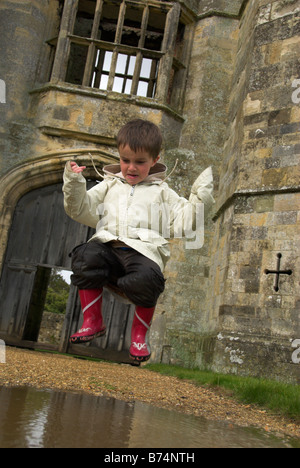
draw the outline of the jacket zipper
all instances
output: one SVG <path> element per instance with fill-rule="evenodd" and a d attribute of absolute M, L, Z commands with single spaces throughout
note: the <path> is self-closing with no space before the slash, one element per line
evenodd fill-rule
<path fill-rule="evenodd" d="M 131 189 L 130 196 L 133 196 L 134 195 L 135 187 L 137 186 L 133 185 Z"/>

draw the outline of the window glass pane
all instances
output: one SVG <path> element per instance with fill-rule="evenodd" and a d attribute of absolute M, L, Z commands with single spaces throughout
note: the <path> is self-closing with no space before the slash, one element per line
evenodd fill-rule
<path fill-rule="evenodd" d="M 128 71 L 128 75 L 129 75 L 133 76 L 134 72 L 135 65 L 136 61 L 136 57 L 131 55 L 130 60 Z"/>
<path fill-rule="evenodd" d="M 92 77 L 91 86 L 98 88 L 102 90 L 106 90 L 107 89 L 109 74 L 112 58 L 112 52 L 108 51 L 104 51 L 99 49 L 96 54 L 95 65 L 94 71 Z"/>
<path fill-rule="evenodd" d="M 103 67 L 103 71 L 107 71 L 109 72 L 111 64 L 112 58 L 113 53 L 108 51 L 105 53 L 105 57 Z"/>
<path fill-rule="evenodd" d="M 148 83 L 140 81 L 138 86 L 137 95 L 138 96 L 147 97 L 148 85 Z"/>
<path fill-rule="evenodd" d="M 140 77 L 143 78 L 148 78 L 150 77 L 152 62 L 152 60 L 150 59 L 143 58 L 141 70 Z"/>
<path fill-rule="evenodd" d="M 102 75 L 101 78 L 99 89 L 103 90 L 107 90 L 108 82 L 108 80 L 109 76 L 107 75 Z"/>
<path fill-rule="evenodd" d="M 126 94 L 131 94 L 131 92 L 132 80 L 128 79 L 126 80 L 126 84 L 124 92 Z"/>
<path fill-rule="evenodd" d="M 113 89 L 111 89 L 115 92 L 123 93 L 122 92 L 122 91 L 124 79 L 119 77 L 115 77 L 114 82 Z"/>
<path fill-rule="evenodd" d="M 96 55 L 95 63 L 95 67 L 97 67 L 99 63 L 100 55 L 100 50 L 97 50 Z"/>
<path fill-rule="evenodd" d="M 121 74 L 125 74 L 126 67 L 128 56 L 124 54 L 118 54 L 117 64 L 116 69 L 116 73 Z"/>

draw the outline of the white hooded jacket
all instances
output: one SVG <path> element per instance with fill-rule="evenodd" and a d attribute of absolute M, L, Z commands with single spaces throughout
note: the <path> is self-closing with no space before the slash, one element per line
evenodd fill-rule
<path fill-rule="evenodd" d="M 96 229 L 96 233 L 90 240 L 98 240 L 103 243 L 117 240 L 124 243 L 157 263 L 163 271 L 170 256 L 170 252 L 168 239 L 174 237 L 186 237 L 190 239 L 197 237 L 197 232 L 203 232 L 204 226 L 203 206 L 206 214 L 213 204 L 213 179 L 211 167 L 207 168 L 197 179 L 192 188 L 189 201 L 175 193 L 164 181 L 166 177 L 166 166 L 158 162 L 151 170 L 148 177 L 138 184 L 133 186 L 127 183 L 122 175 L 119 164 L 108 165 L 104 169 L 105 176 L 103 181 L 87 191 L 86 186 L 86 181 L 82 174 L 73 173 L 69 161 L 64 172 L 64 183 L 63 187 L 65 212 L 75 221 Z M 196 242 L 189 248 L 200 248 L 203 243 Z"/>

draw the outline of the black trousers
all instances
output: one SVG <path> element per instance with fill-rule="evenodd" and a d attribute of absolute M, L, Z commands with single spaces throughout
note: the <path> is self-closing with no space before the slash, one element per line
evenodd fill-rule
<path fill-rule="evenodd" d="M 94 289 L 101 288 L 108 284 L 116 285 L 129 299 L 133 304 L 147 308 L 155 307 L 160 294 L 164 291 L 165 283 L 164 277 L 158 265 L 148 258 L 133 249 L 123 250 L 124 249 L 114 247 L 110 244 L 103 244 L 97 241 L 91 241 L 87 243 L 78 246 L 71 252 L 73 274 L 71 277 L 72 284 L 76 286 L 80 289 Z"/>

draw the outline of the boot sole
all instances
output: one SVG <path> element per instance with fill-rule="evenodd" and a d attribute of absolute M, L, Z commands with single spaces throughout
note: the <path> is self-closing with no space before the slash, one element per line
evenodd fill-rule
<path fill-rule="evenodd" d="M 78 337 L 70 338 L 69 341 L 72 344 L 80 344 L 89 342 L 106 334 L 106 329 L 103 330 L 93 335 Z"/>
<path fill-rule="evenodd" d="M 135 356 L 130 354 L 130 357 L 133 361 L 141 363 L 139 362 L 145 362 L 149 360 L 151 356 L 152 355 L 144 356 Z"/>

